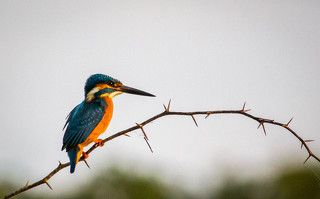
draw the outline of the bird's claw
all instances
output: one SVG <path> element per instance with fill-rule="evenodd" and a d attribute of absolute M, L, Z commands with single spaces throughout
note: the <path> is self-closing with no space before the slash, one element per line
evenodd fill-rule
<path fill-rule="evenodd" d="M 86 159 L 90 156 L 85 152 L 82 152 L 82 156 L 85 160 Z"/>
<path fill-rule="evenodd" d="M 98 139 L 95 141 L 96 145 L 96 146 L 100 146 L 100 147 L 104 146 L 104 143 L 102 139 Z"/>

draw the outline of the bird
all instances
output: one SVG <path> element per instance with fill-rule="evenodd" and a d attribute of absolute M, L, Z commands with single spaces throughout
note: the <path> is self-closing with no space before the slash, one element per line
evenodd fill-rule
<path fill-rule="evenodd" d="M 67 117 L 66 122 L 63 128 L 64 132 L 63 140 L 62 151 L 65 149 L 70 160 L 70 173 L 74 173 L 77 164 L 81 156 L 82 155 L 85 160 L 88 156 L 83 150 L 83 148 L 94 142 L 98 146 L 103 146 L 104 141 L 98 138 L 101 134 L 105 132 L 111 120 L 113 112 L 113 98 L 123 93 L 126 93 L 152 97 L 156 97 L 153 94 L 127 86 L 118 80 L 110 76 L 103 74 L 92 74 L 86 81 L 84 89 L 85 94 L 84 99 L 81 103 L 74 107 Z"/>

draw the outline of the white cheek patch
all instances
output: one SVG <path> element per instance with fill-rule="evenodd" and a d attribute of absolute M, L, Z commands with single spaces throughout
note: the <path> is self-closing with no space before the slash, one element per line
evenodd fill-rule
<path fill-rule="evenodd" d="M 118 95 L 122 94 L 122 92 L 120 91 L 115 91 L 111 93 L 107 93 L 100 96 L 103 97 L 107 97 L 112 98 Z"/>
<path fill-rule="evenodd" d="M 122 94 L 122 92 L 120 91 L 116 91 L 111 93 L 110 92 L 109 97 L 112 98 L 118 95 Z"/>
<path fill-rule="evenodd" d="M 95 92 L 96 94 L 99 90 L 99 88 L 95 87 L 91 90 L 90 91 L 87 95 L 86 97 L 86 101 L 90 101 L 94 99 L 95 97 Z"/>

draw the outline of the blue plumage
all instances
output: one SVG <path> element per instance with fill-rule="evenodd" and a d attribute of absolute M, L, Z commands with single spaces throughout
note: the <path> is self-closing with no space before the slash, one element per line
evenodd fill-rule
<path fill-rule="evenodd" d="M 84 101 L 74 108 L 70 113 L 68 117 L 65 125 L 66 129 L 63 139 L 63 145 L 61 150 L 67 150 L 70 161 L 70 172 L 73 173 L 75 169 L 77 161 L 77 154 L 79 151 L 78 145 L 84 142 L 99 123 L 103 117 L 105 110 L 106 104 L 102 99 L 98 99 L 89 103 Z"/>
<path fill-rule="evenodd" d="M 67 150 L 70 161 L 70 172 L 73 173 L 75 169 L 77 161 L 77 154 L 79 151 L 78 145 L 86 141 L 86 140 L 92 132 L 102 119 L 105 113 L 107 105 L 103 99 L 98 96 L 101 92 L 101 91 L 94 94 L 96 95 L 94 99 L 89 101 L 85 100 L 74 108 L 69 114 L 63 129 L 66 128 L 65 133 L 63 139 L 63 145 L 61 150 Z M 85 86 L 85 96 L 98 84 L 103 84 L 114 85 L 121 82 L 109 76 L 101 74 L 94 74 L 87 79 Z M 113 90 L 108 90 L 108 92 L 113 92 Z M 106 92 L 107 87 L 103 91 Z"/>
<path fill-rule="evenodd" d="M 68 155 L 70 160 L 70 172 L 73 173 L 74 173 L 76 165 L 77 153 L 79 149 L 77 148 L 79 147 L 75 147 L 68 151 Z"/>
<path fill-rule="evenodd" d="M 66 129 L 63 139 L 63 143 L 62 150 L 66 149 L 67 153 L 71 149 L 75 147 L 86 140 L 90 134 L 99 123 L 103 117 L 107 104 L 101 99 L 96 99 L 95 101 L 89 102 L 84 101 L 73 109 L 70 114 L 65 125 Z"/>
<path fill-rule="evenodd" d="M 106 75 L 100 74 L 94 74 L 87 79 L 84 90 L 85 90 L 85 100 L 74 108 L 69 114 L 63 129 L 65 129 L 65 133 L 64 133 L 62 150 L 66 149 L 70 160 L 70 172 L 73 173 L 81 154 L 84 159 L 88 155 L 82 149 L 93 142 L 96 142 L 98 145 L 103 143 L 98 137 L 106 130 L 112 117 L 113 107 L 112 98 L 124 92 L 132 94 L 148 96 L 155 96 L 151 94 L 134 88 L 132 88 L 124 85 L 118 80 Z"/>

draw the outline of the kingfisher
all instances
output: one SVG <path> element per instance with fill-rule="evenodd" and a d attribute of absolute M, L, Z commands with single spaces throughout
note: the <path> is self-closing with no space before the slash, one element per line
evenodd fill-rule
<path fill-rule="evenodd" d="M 103 140 L 98 138 L 107 128 L 111 120 L 113 112 L 113 98 L 118 95 L 124 93 L 146 96 L 155 97 L 153 94 L 123 85 L 120 81 L 107 75 L 101 74 L 94 74 L 89 77 L 86 82 L 84 87 L 85 99 L 71 111 L 67 117 L 66 122 L 63 128 L 64 131 L 62 152 L 65 148 L 70 160 L 70 173 L 74 173 L 76 165 L 82 155 L 85 160 L 89 156 L 82 149 L 93 142 L 99 146 L 103 146 Z"/>

